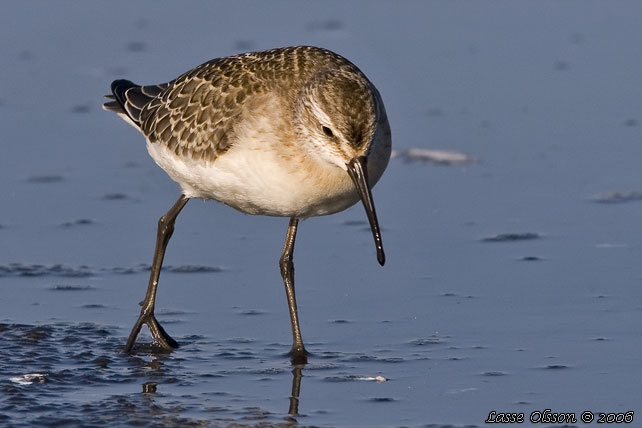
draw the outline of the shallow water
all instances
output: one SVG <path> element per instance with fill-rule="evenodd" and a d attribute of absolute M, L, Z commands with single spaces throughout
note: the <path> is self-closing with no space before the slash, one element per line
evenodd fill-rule
<path fill-rule="evenodd" d="M 297 11 L 288 3 L 177 4 L 148 2 L 96 4 L 33 2 L 1 5 L 0 70 L 0 194 L 4 196 L 0 213 L 0 426 L 298 426 L 374 427 L 482 426 L 490 411 L 531 413 L 535 411 L 574 412 L 579 420 L 580 412 L 636 412 L 634 427 L 642 416 L 641 355 L 642 287 L 640 214 L 642 134 L 639 2 L 619 2 L 617 9 L 600 2 L 530 3 L 424 3 L 375 6 L 359 2 L 310 4 Z M 146 154 L 142 137 L 118 118 L 99 109 L 112 79 L 123 77 L 143 83 L 164 82 L 207 59 L 243 51 L 295 44 L 321 45 L 345 55 L 361 67 L 383 93 L 398 153 L 374 192 L 388 263 L 379 268 L 363 208 L 301 222 L 295 256 L 297 291 L 304 340 L 311 353 L 308 366 L 294 372 L 286 355 L 291 341 L 287 307 L 277 264 L 288 220 L 243 215 L 214 202 L 191 201 L 177 221 L 159 288 L 158 319 L 183 346 L 169 355 L 157 352 L 144 334 L 133 357 L 120 352 L 145 292 L 157 220 L 179 196 L 177 188 Z"/>

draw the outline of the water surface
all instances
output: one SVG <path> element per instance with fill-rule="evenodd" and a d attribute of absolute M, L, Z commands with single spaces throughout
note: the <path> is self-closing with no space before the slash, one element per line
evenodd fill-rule
<path fill-rule="evenodd" d="M 642 411 L 640 326 L 642 320 L 641 215 L 642 104 L 640 3 L 619 1 L 618 7 L 591 2 L 410 3 L 382 5 L 360 2 L 307 4 L 301 8 L 289 3 L 128 3 L 33 2 L 2 5 L 0 88 L 0 192 L 2 199 L 0 214 L 0 423 L 4 426 L 289 426 L 368 427 L 483 426 L 489 412 L 575 411 L 613 412 Z M 392 127 L 396 156 L 374 191 L 387 257 L 386 267 L 378 267 L 363 208 L 301 222 L 295 256 L 297 292 L 304 339 L 312 356 L 303 371 L 294 371 L 286 355 L 291 342 L 287 306 L 277 264 L 288 220 L 243 215 L 214 202 L 191 201 L 178 219 L 159 286 L 158 317 L 183 347 L 168 355 L 141 345 L 132 357 L 120 352 L 145 292 L 157 220 L 178 197 L 178 189 L 146 154 L 143 138 L 118 118 L 99 109 L 111 80 L 124 77 L 142 83 L 163 82 L 208 59 L 239 52 L 296 44 L 320 45 L 341 53 L 359 65 L 383 94 Z"/>

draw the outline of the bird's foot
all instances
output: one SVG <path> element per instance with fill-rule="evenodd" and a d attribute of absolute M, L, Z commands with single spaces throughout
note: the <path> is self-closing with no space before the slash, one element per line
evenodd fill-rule
<path fill-rule="evenodd" d="M 308 353 L 302 345 L 300 346 L 293 345 L 293 346 L 288 354 L 290 357 L 291 361 L 294 366 L 307 364 L 307 359 Z"/>
<path fill-rule="evenodd" d="M 133 327 L 124 349 L 126 353 L 131 353 L 136 339 L 140 331 L 143 324 L 147 325 L 152 336 L 155 345 L 166 351 L 171 351 L 179 347 L 179 345 L 164 329 L 156 319 L 153 312 L 149 313 L 141 312 L 141 314 Z"/>

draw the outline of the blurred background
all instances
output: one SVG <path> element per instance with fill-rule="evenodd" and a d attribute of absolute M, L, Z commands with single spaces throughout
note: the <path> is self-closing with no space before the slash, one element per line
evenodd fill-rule
<path fill-rule="evenodd" d="M 309 2 L 27 1 L 0 4 L 0 345 L 4 349 L 0 369 L 0 422 L 8 426 L 126 426 L 214 426 L 295 423 L 320 426 L 482 426 L 491 410 L 529 413 L 548 408 L 558 412 L 580 413 L 641 411 L 642 232 L 640 227 L 642 195 L 642 4 L 634 1 L 499 2 Z M 379 268 L 362 206 L 300 223 L 295 260 L 297 291 L 304 340 L 312 354 L 302 374 L 298 417 L 288 416 L 293 378 L 287 355 L 291 338 L 286 302 L 277 264 L 288 219 L 247 216 L 215 202 L 192 201 L 178 218 L 158 290 L 159 319 L 183 346 L 169 356 L 143 350 L 129 358 L 120 351 L 144 296 L 158 218 L 173 204 L 180 190 L 146 153 L 144 138 L 118 117 L 100 109 L 112 79 L 125 78 L 141 84 L 162 83 L 211 58 L 289 45 L 317 45 L 339 53 L 358 65 L 382 93 L 392 128 L 394 157 L 374 192 L 388 263 Z"/>

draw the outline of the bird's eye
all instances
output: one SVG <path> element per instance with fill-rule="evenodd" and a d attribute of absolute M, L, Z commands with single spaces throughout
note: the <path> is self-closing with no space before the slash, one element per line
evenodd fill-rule
<path fill-rule="evenodd" d="M 325 135 L 330 138 L 334 136 L 332 131 L 329 127 L 323 126 L 322 129 Z"/>

